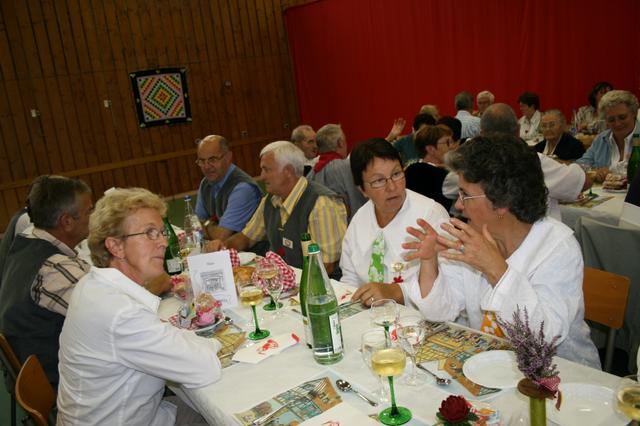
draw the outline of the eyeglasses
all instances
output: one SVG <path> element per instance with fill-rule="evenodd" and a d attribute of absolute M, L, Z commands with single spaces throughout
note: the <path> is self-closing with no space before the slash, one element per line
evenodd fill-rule
<path fill-rule="evenodd" d="M 486 196 L 485 194 L 471 195 L 467 195 L 464 191 L 460 189 L 458 192 L 459 194 L 459 198 L 463 203 L 467 200 L 471 199 L 487 197 Z"/>
<path fill-rule="evenodd" d="M 437 145 L 441 144 L 445 144 L 449 147 L 453 142 L 451 139 L 447 139 L 444 141 L 439 141 L 438 140 Z"/>
<path fill-rule="evenodd" d="M 165 229 L 159 230 L 155 228 L 150 228 L 142 232 L 124 235 L 122 238 L 127 238 L 140 235 L 146 235 L 146 237 L 150 240 L 156 240 L 162 236 L 166 238 L 167 238 L 169 234 L 168 233 Z"/>
<path fill-rule="evenodd" d="M 196 164 L 201 167 L 205 165 L 213 165 L 218 162 L 219 162 L 226 157 L 225 156 L 229 153 L 227 152 L 226 152 L 219 156 L 212 156 L 205 159 L 199 158 L 195 161 Z"/>
<path fill-rule="evenodd" d="M 609 123 L 613 123 L 617 121 L 622 121 L 620 122 L 627 120 L 629 116 L 629 114 L 621 114 L 619 115 L 615 115 L 607 116 L 606 118 L 606 122 Z"/>
<path fill-rule="evenodd" d="M 405 176 L 403 171 L 399 171 L 393 172 L 391 176 L 389 177 L 376 179 L 372 181 L 367 182 L 371 188 L 378 189 L 386 186 L 387 182 L 390 180 L 395 182 L 404 179 Z"/>
<path fill-rule="evenodd" d="M 551 122 L 541 123 L 540 126 L 541 129 L 552 129 L 557 126 L 558 123 L 554 121 Z"/>

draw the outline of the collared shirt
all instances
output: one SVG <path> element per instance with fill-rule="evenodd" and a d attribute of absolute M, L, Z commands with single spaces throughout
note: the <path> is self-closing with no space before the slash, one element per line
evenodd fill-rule
<path fill-rule="evenodd" d="M 219 219 L 218 226 L 228 229 L 235 232 L 239 232 L 245 225 L 251 217 L 257 206 L 262 195 L 257 187 L 251 185 L 245 182 L 239 182 L 232 190 L 229 196 L 225 210 L 223 214 Z M 208 212 L 204 204 L 204 197 L 199 193 L 196 204 L 195 213 L 202 222 L 208 219 L 216 212 Z M 211 199 L 214 203 L 215 198 L 220 190 L 236 167 L 235 164 L 231 164 L 224 177 L 219 182 L 211 182 Z"/>
<path fill-rule="evenodd" d="M 604 167 L 610 168 L 621 161 L 619 151 L 617 145 L 614 140 L 611 129 L 607 130 L 597 135 L 590 146 L 581 158 L 575 161 L 580 165 L 599 168 Z M 640 133 L 640 121 L 636 121 L 634 129 L 625 139 L 624 156 L 626 160 L 630 154 L 633 134 Z"/>
<path fill-rule="evenodd" d="M 520 128 L 520 136 L 528 145 L 532 146 L 541 141 L 543 137 L 539 130 L 541 115 L 540 111 L 536 110 L 530 119 L 523 115 L 519 120 Z"/>
<path fill-rule="evenodd" d="M 65 316 L 72 291 L 76 284 L 90 269 L 90 265 L 79 257 L 77 252 L 43 229 L 35 228 L 27 235 L 27 238 L 41 239 L 50 243 L 60 250 L 63 254 L 55 254 L 49 257 L 42 265 L 31 286 L 31 296 L 36 305 Z"/>
<path fill-rule="evenodd" d="M 628 160 L 631 154 L 632 146 L 632 139 L 635 132 L 635 128 L 632 132 L 627 135 L 624 139 L 624 146 L 623 157 L 621 158 L 619 150 L 614 138 L 613 131 L 606 140 L 610 146 L 611 152 L 611 161 L 608 167 L 611 169 L 618 164 Z M 626 173 L 626 167 L 625 170 Z"/>
<path fill-rule="evenodd" d="M 174 425 L 176 413 L 175 405 L 162 400 L 165 381 L 171 381 L 189 388 L 203 387 L 219 380 L 221 373 L 220 363 L 216 355 L 221 345 L 215 340 L 198 337 L 193 332 L 177 328 L 160 320 L 157 314 L 160 299 L 115 269 L 94 267 L 78 284 L 72 295 L 66 319 L 60 337 L 59 367 L 60 375 L 57 404 L 59 410 L 57 420 L 59 425 Z"/>
<path fill-rule="evenodd" d="M 472 138 L 479 135 L 480 131 L 480 118 L 473 116 L 470 112 L 463 110 L 459 110 L 454 118 L 459 119 L 462 125 L 461 132 L 461 138 Z"/>
<path fill-rule="evenodd" d="M 322 254 L 324 263 L 332 263 L 339 260 L 342 240 L 347 226 L 347 214 L 345 205 L 339 200 L 326 196 L 319 196 L 309 216 L 308 225 L 308 231 L 311 235 L 312 240 L 319 244 Z M 275 194 L 271 199 L 272 205 L 280 210 L 282 226 L 286 223 L 302 194 L 307 187 L 308 183 L 307 178 L 301 177 L 285 200 Z M 243 235 L 254 241 L 260 241 L 266 239 L 266 232 L 264 220 L 264 206 L 268 197 L 264 197 L 251 219 L 242 231 Z"/>

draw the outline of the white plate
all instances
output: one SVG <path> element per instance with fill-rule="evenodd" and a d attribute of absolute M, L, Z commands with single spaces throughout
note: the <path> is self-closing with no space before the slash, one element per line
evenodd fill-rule
<path fill-rule="evenodd" d="M 626 425 L 629 421 L 621 414 L 616 412 L 614 398 L 614 393 L 612 389 L 602 386 L 583 383 L 568 383 L 558 386 L 562 393 L 562 402 L 559 412 L 555 407 L 555 401 L 547 400 L 547 406 L 546 411 L 549 419 L 561 426 L 601 425 L 606 426 Z"/>
<path fill-rule="evenodd" d="M 239 252 L 238 255 L 239 260 L 241 265 L 246 265 L 254 260 L 256 256 L 256 254 L 251 252 Z"/>
<path fill-rule="evenodd" d="M 492 351 L 482 352 L 467 359 L 463 365 L 463 374 L 470 380 L 485 387 L 501 389 L 516 387 L 518 383 L 524 376 L 518 369 L 514 351 L 494 350 Z"/>

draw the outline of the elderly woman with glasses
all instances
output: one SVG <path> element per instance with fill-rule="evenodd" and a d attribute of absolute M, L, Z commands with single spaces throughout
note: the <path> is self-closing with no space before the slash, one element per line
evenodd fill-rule
<path fill-rule="evenodd" d="M 600 369 L 598 354 L 590 338 L 589 328 L 585 322 L 582 286 L 583 266 L 581 251 L 571 229 L 554 219 L 545 216 L 547 193 L 538 155 L 514 136 L 501 134 L 473 139 L 448 156 L 447 163 L 459 176 L 460 196 L 456 204 L 469 222 L 454 219 L 441 227 L 454 238 L 439 236 L 431 225 L 420 219 L 417 228 L 407 228 L 416 241 L 403 244 L 404 248 L 414 250 L 406 259 L 420 261 L 419 286 L 408 285 L 408 295 L 427 319 L 437 321 L 461 321 L 473 328 L 498 335 L 502 333 L 495 317 L 510 321 L 515 310 L 526 308 L 533 330 L 543 323 L 546 340 L 559 335 L 558 355 Z"/>
<path fill-rule="evenodd" d="M 404 286 L 399 283 L 405 281 L 415 282 L 420 262 L 407 262 L 403 259 L 404 253 L 400 244 L 406 241 L 405 228 L 417 218 L 421 218 L 435 227 L 449 218 L 445 209 L 433 200 L 416 193 L 405 188 L 405 177 L 398 151 L 385 139 L 370 139 L 357 145 L 353 150 L 350 157 L 350 164 L 355 184 L 369 200 L 357 211 L 347 229 L 342 245 L 340 264 L 343 273 L 341 282 L 358 287 L 351 300 L 359 300 L 369 307 L 374 300 L 385 299 L 393 299 L 400 303 L 405 303 Z"/>
<path fill-rule="evenodd" d="M 89 246 L 94 267 L 75 287 L 60 338 L 60 380 L 57 403 L 59 424 L 108 424 L 117 419 L 119 424 L 176 424 L 176 419 L 192 418 L 198 415 L 176 399 L 177 406 L 163 398 L 165 381 L 171 381 L 190 388 L 202 387 L 218 380 L 221 374 L 220 363 L 216 355 L 221 345 L 213 339 L 205 339 L 160 320 L 157 313 L 160 299 L 144 288 L 145 283 L 162 273 L 166 241 L 162 218 L 166 211 L 164 201 L 143 188 L 113 189 L 97 202 L 89 223 Z"/>
<path fill-rule="evenodd" d="M 599 115 L 605 119 L 608 129 L 598 135 L 582 157 L 575 162 L 586 168 L 593 168 L 597 169 L 595 180 L 601 183 L 612 168 L 625 169 L 624 163 L 628 158 L 632 149 L 632 135 L 640 133 L 640 124 L 637 120 L 637 114 L 639 106 L 638 99 L 630 92 L 622 90 L 612 90 L 603 95 L 598 105 Z"/>

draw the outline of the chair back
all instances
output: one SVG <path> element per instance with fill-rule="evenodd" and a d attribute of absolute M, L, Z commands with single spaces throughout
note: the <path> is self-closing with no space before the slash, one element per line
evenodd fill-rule
<path fill-rule="evenodd" d="M 15 381 L 20 370 L 21 366 L 19 361 L 8 341 L 4 335 L 5 334 L 0 333 L 0 346 L 2 358 L 2 362 L 5 367 L 10 375 L 12 375 L 14 381 Z"/>
<path fill-rule="evenodd" d="M 583 287 L 585 310 L 585 319 L 593 321 L 607 326 L 614 329 L 620 329 L 624 323 L 624 319 L 630 282 L 629 278 L 616 274 L 585 266 L 584 271 Z"/>
<path fill-rule="evenodd" d="M 47 426 L 50 413 L 56 401 L 56 393 L 49 382 L 45 373 L 36 355 L 30 355 L 23 365 L 18 375 L 15 388 L 16 398 L 21 407 L 26 411 L 33 420 L 37 426 Z"/>

